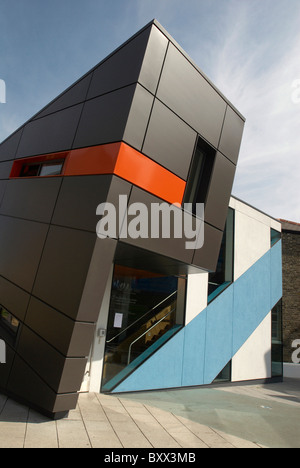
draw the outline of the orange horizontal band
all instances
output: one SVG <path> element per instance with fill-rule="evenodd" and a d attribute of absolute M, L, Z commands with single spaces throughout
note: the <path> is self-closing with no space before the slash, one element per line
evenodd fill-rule
<path fill-rule="evenodd" d="M 146 156 L 122 142 L 72 150 L 66 153 L 66 152 L 21 159 L 15 161 L 11 174 L 11 178 L 19 177 L 22 165 L 34 162 L 42 162 L 57 159 L 65 159 L 63 170 L 61 176 L 70 176 L 108 174 L 113 174 L 162 199 L 171 204 L 176 203 L 182 203 L 186 182 Z"/>

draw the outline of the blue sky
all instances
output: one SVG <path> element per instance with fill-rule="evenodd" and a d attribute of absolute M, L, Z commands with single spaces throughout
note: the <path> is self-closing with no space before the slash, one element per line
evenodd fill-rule
<path fill-rule="evenodd" d="M 300 222 L 300 59 L 300 0 L 184 0 L 42 0 L 0 0 L 0 79 L 6 82 L 6 104 L 0 104 L 0 142 L 8 136 L 39 110 L 137 31 L 154 18 L 161 23 L 206 74 L 247 119 L 234 187 L 233 194 L 273 216 Z"/>

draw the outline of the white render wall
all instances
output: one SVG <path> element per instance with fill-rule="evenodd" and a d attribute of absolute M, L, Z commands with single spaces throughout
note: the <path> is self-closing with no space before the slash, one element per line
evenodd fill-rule
<path fill-rule="evenodd" d="M 252 207 L 233 197 L 231 197 L 229 206 L 235 210 L 234 258 L 234 282 L 257 262 L 271 247 L 271 228 L 281 232 L 281 223 Z M 271 326 L 271 311 L 263 322 L 258 327 L 232 359 L 232 381 L 240 381 L 269 378 L 271 377 Z M 207 307 L 208 273 L 200 273 L 193 275 L 189 275 L 188 280 L 186 308 L 186 325 L 190 322 Z"/>
<path fill-rule="evenodd" d="M 235 210 L 235 250 L 234 273 L 234 282 L 271 248 L 270 233 L 271 228 L 281 232 L 281 223 L 273 219 L 250 206 L 232 197 L 229 206 Z"/>
<path fill-rule="evenodd" d="M 189 275 L 188 277 L 187 288 L 186 311 L 185 326 L 189 323 L 200 313 L 207 307 L 208 280 L 208 273 L 204 272 L 202 273 Z"/>
<path fill-rule="evenodd" d="M 254 332 L 248 339 L 239 351 L 235 355 L 232 360 L 232 382 L 269 378 L 272 376 L 271 361 L 271 312 L 268 315 Z"/>

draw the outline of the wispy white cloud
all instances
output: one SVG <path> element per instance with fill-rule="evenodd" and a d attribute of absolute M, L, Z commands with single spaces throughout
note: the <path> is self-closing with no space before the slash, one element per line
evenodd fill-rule
<path fill-rule="evenodd" d="M 268 31 L 268 35 L 255 36 L 255 21 L 262 15 L 271 14 L 264 10 L 263 2 L 238 2 L 232 1 L 230 7 L 230 16 L 234 12 L 237 27 L 232 29 L 232 23 L 228 21 L 222 44 L 216 44 L 211 69 L 212 80 L 240 111 L 247 118 L 233 193 L 239 197 L 276 217 L 300 221 L 300 193 L 299 189 L 300 159 L 300 105 L 292 101 L 292 84 L 300 75 L 299 51 L 300 47 L 300 32 L 297 27 L 300 19 L 300 6 L 291 12 L 290 28 L 276 36 L 274 31 Z M 252 11 L 255 4 L 255 15 Z"/>

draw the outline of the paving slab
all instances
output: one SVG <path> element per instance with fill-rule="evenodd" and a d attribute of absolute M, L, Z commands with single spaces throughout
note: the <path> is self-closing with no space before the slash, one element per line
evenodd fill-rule
<path fill-rule="evenodd" d="M 288 379 L 282 383 L 263 385 L 231 385 L 218 387 L 185 389 L 112 395 L 105 395 L 93 393 L 83 393 L 79 395 L 77 408 L 69 413 L 68 417 L 58 421 L 53 421 L 5 396 L 0 393 L 0 448 L 92 448 L 115 449 L 158 449 L 241 448 L 300 448 L 300 382 Z"/>

